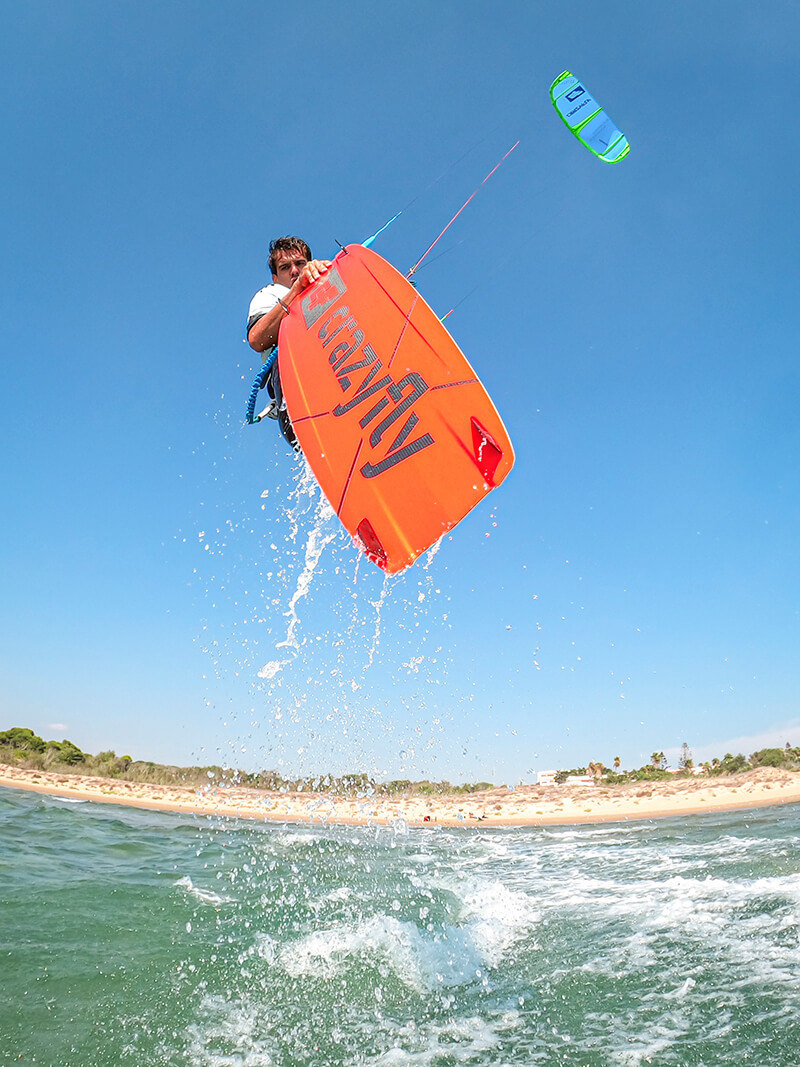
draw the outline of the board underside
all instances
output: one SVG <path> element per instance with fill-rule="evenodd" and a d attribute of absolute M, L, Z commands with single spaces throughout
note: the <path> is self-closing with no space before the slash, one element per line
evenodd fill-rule
<path fill-rule="evenodd" d="M 331 268 L 294 303 L 280 326 L 279 359 L 282 387 L 297 440 L 328 501 L 357 543 L 376 564 L 392 574 L 407 567 L 457 523 L 508 475 L 515 459 L 511 442 L 493 403 L 449 333 L 415 288 L 380 255 L 359 245 L 350 245 L 337 256 Z"/>

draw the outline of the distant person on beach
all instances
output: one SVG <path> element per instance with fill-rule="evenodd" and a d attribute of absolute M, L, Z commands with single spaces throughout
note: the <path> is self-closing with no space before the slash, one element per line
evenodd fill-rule
<path fill-rule="evenodd" d="M 297 236 L 283 236 L 270 241 L 268 264 L 273 282 L 257 292 L 250 303 L 247 324 L 247 340 L 252 349 L 263 354 L 265 363 L 275 350 L 278 342 L 280 324 L 293 301 L 309 286 L 319 279 L 331 264 L 331 260 L 313 260 L 310 246 Z M 292 447 L 298 447 L 285 404 L 280 383 L 279 362 L 276 358 L 266 384 L 272 403 L 264 414 L 278 420 L 283 435 Z"/>

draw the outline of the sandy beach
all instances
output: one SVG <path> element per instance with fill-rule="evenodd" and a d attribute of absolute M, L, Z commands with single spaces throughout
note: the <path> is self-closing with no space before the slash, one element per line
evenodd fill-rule
<path fill-rule="evenodd" d="M 318 793 L 273 793 L 241 787 L 210 787 L 202 791 L 187 787 L 149 784 L 17 768 L 0 764 L 0 786 L 28 790 L 65 798 L 128 805 L 146 809 L 265 821 L 388 825 L 401 820 L 411 826 L 535 826 L 609 822 L 669 817 L 706 812 L 752 808 L 800 802 L 800 774 L 768 767 L 733 776 L 633 783 L 613 786 L 579 785 L 502 787 L 468 795 L 355 798 Z"/>

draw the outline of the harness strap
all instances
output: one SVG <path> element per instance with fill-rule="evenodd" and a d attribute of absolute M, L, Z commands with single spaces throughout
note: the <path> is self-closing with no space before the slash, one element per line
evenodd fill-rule
<path fill-rule="evenodd" d="M 259 391 L 264 388 L 268 381 L 277 357 L 277 347 L 270 355 L 254 379 L 250 394 L 248 399 L 246 413 L 246 422 L 251 425 L 260 422 L 263 414 L 255 415 L 255 409 Z"/>

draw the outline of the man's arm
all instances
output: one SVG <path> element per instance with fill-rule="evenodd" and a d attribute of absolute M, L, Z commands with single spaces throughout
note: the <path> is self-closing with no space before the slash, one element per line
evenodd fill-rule
<path fill-rule="evenodd" d="M 286 309 L 301 294 L 303 290 L 315 282 L 332 265 L 330 260 L 313 260 L 307 263 L 285 297 L 273 308 L 256 321 L 249 330 L 247 338 L 249 344 L 256 352 L 262 352 L 275 346 L 278 342 L 280 324 L 286 313 Z"/>

